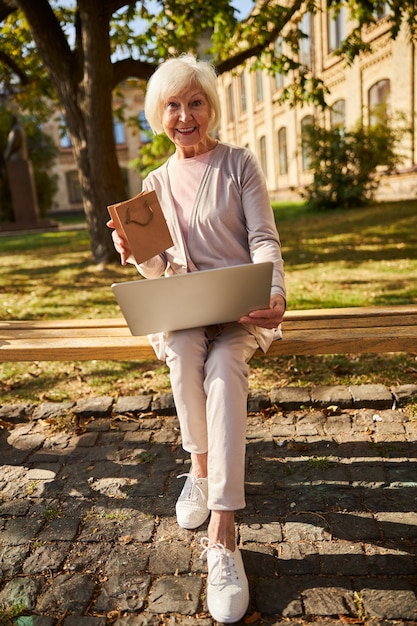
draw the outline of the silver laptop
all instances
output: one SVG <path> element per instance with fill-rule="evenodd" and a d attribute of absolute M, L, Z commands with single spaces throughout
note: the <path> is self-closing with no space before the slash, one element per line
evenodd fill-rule
<path fill-rule="evenodd" d="M 234 321 L 254 310 L 269 308 L 273 265 L 271 261 L 196 272 L 153 279 L 144 279 L 112 284 L 112 289 L 132 334 L 140 336 L 163 331 L 171 331 Z"/>

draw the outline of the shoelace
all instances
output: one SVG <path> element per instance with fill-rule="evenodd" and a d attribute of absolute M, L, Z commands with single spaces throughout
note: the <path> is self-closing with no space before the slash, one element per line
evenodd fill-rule
<path fill-rule="evenodd" d="M 239 578 L 236 569 L 234 561 L 227 552 L 225 546 L 219 543 L 212 542 L 208 537 L 203 537 L 200 542 L 203 549 L 199 559 L 203 559 L 207 555 L 210 550 L 214 550 L 216 553 L 216 563 L 209 573 L 209 583 L 213 585 L 220 584 L 225 576 L 227 580 L 222 582 L 236 582 Z"/>
<path fill-rule="evenodd" d="M 203 491 L 197 482 L 199 479 L 197 478 L 193 475 L 189 473 L 185 473 L 177 476 L 178 479 L 184 477 L 191 478 L 191 486 L 190 491 L 188 495 L 189 499 L 192 500 L 194 499 L 194 490 L 196 490 L 203 501 L 203 503 L 206 498 L 206 497 Z"/>

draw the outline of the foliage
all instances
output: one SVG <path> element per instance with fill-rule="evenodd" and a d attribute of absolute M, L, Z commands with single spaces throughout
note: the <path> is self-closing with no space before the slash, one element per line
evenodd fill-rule
<path fill-rule="evenodd" d="M 273 72 L 289 73 L 289 83 L 281 94 L 291 104 L 307 101 L 323 107 L 326 103 L 327 88 L 301 60 L 300 43 L 306 36 L 303 15 L 321 10 L 321 4 L 311 0 L 297 0 L 281 3 L 277 0 L 260 0 L 251 14 L 240 20 L 229 0 L 182 0 L 160 0 L 154 3 L 147 0 L 74 0 L 70 3 L 59 0 L 0 0 L 0 84 L 4 94 L 13 97 L 19 109 L 32 114 L 36 109 L 40 119 L 47 119 L 49 108 L 58 104 L 63 112 L 78 168 L 93 258 L 97 265 L 117 260 L 104 217 L 105 207 L 124 195 L 124 183 L 118 162 L 112 127 L 113 121 L 112 100 L 114 88 L 130 78 L 146 81 L 160 62 L 174 53 L 193 50 L 212 59 L 220 75 L 246 63 L 255 68 L 259 64 Z M 329 0 L 328 6 L 337 13 L 344 4 L 354 25 L 353 31 L 335 54 L 343 55 L 349 63 L 360 51 L 368 49 L 361 36 L 376 22 L 375 13 L 385 4 L 378 0 L 348 0 Z M 416 7 L 414 0 L 390 0 L 391 14 L 386 18 L 394 38 L 406 22 L 410 36 L 415 37 Z M 275 44 L 279 38 L 283 50 L 278 53 Z"/>
<path fill-rule="evenodd" d="M 146 177 L 151 171 L 162 165 L 174 150 L 174 146 L 165 134 L 160 134 L 153 137 L 151 141 L 143 145 L 142 146 L 137 159 L 132 162 L 132 165 L 142 177 Z"/>
<path fill-rule="evenodd" d="M 45 216 L 47 211 L 52 206 L 54 194 L 57 190 L 57 177 L 51 173 L 51 168 L 58 154 L 58 150 L 51 136 L 42 131 L 37 118 L 26 116 L 20 116 L 20 121 L 25 130 L 27 138 L 29 158 L 33 167 L 34 179 L 39 209 L 41 217 Z M 2 159 L 2 166 L 0 172 L 0 222 L 13 221 L 12 199 L 4 159 Z M 0 106 L 0 140 L 1 154 L 3 155 L 6 147 L 8 134 L 11 126 L 12 114 Z"/>
<path fill-rule="evenodd" d="M 309 159 L 309 168 L 313 175 L 313 182 L 305 187 L 303 194 L 309 207 L 321 209 L 359 207 L 372 200 L 379 183 L 378 176 L 378 168 L 382 167 L 384 171 L 391 171 L 403 160 L 397 151 L 398 145 L 405 131 L 402 127 L 392 121 L 379 117 L 374 124 L 367 126 L 360 122 L 350 131 L 340 125 L 329 129 L 316 124 L 308 125 L 303 132 L 303 147 L 307 152 Z"/>

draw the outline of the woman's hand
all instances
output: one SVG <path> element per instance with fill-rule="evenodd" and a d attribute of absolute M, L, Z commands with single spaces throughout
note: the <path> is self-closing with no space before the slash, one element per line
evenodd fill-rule
<path fill-rule="evenodd" d="M 116 230 L 113 230 L 112 235 L 113 242 L 116 250 L 121 256 L 121 264 L 126 265 L 130 256 L 131 256 L 131 252 L 127 245 L 127 242 L 117 234 Z M 112 219 L 105 224 L 111 229 L 115 229 L 115 225 Z"/>
<path fill-rule="evenodd" d="M 268 309 L 252 311 L 249 315 L 243 316 L 239 319 L 239 323 L 252 324 L 269 329 L 273 329 L 279 326 L 282 321 L 284 315 L 286 303 L 284 298 L 280 295 L 276 294 L 276 295 L 271 296 L 270 304 L 270 308 Z"/>

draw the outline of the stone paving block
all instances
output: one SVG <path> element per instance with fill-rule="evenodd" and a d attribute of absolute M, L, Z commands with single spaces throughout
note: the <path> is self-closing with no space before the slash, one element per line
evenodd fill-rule
<path fill-rule="evenodd" d="M 9 446 L 10 445 L 18 450 L 25 451 L 30 451 L 35 450 L 41 447 L 45 440 L 45 435 L 27 433 L 29 434 L 21 434 L 14 430 L 8 439 Z"/>
<path fill-rule="evenodd" d="M 74 572 L 81 573 L 93 573 L 97 571 L 106 571 L 108 561 L 111 550 L 111 545 L 107 543 L 85 543 L 76 541 L 72 545 L 63 568 L 63 573 L 70 573 Z M 112 565 L 115 562 L 111 561 Z"/>
<path fill-rule="evenodd" d="M 349 541 L 376 541 L 380 539 L 380 534 L 378 524 L 371 514 L 369 514 L 358 511 L 354 513 L 341 513 L 331 512 L 324 514 L 329 525 L 333 538 L 342 539 Z"/>
<path fill-rule="evenodd" d="M 101 613 L 107 613 L 114 610 L 133 612 L 142 609 L 149 589 L 151 579 L 149 575 L 131 577 L 133 576 L 121 573 L 112 575 L 102 584 L 100 593 L 94 604 L 94 611 Z"/>
<path fill-rule="evenodd" d="M 159 576 L 163 574 L 183 574 L 189 571 L 189 566 L 191 559 L 191 555 L 192 551 L 191 546 L 186 544 L 182 541 L 169 540 L 161 542 L 155 544 L 150 554 L 149 566 L 152 573 Z"/>
<path fill-rule="evenodd" d="M 60 613 L 67 611 L 82 614 L 89 605 L 93 597 L 96 582 L 91 575 L 74 573 L 76 574 L 60 574 L 53 579 L 43 593 L 39 594 L 37 600 L 36 611 L 40 613 L 44 612 L 53 614 Z"/>
<path fill-rule="evenodd" d="M 271 546 L 261 545 L 249 542 L 241 552 L 246 573 L 248 577 L 255 576 L 269 577 L 273 578 L 275 575 L 275 571 L 276 557 L 274 548 Z"/>
<path fill-rule="evenodd" d="M 33 409 L 33 405 L 29 403 L 23 402 L 18 402 L 14 404 L 4 404 L 0 405 L 0 419 L 9 421 L 13 422 L 17 422 L 22 421 L 28 418 Z"/>
<path fill-rule="evenodd" d="M 375 513 L 375 516 L 380 525 L 383 535 L 386 540 L 398 540 L 417 541 L 417 512 L 412 511 L 406 512 L 383 511 Z M 416 490 L 414 490 L 414 497 L 416 494 Z M 413 501 L 416 502 L 415 496 Z"/>
<path fill-rule="evenodd" d="M 282 533 L 281 524 L 278 522 L 264 522 L 266 523 L 252 522 L 254 523 L 241 524 L 239 528 L 239 533 L 241 541 L 244 545 L 249 542 L 266 543 L 280 543 L 282 540 Z"/>
<path fill-rule="evenodd" d="M 10 545 L 14 546 L 26 544 L 34 539 L 42 526 L 44 525 L 45 519 L 25 518 L 26 519 L 18 518 L 6 521 L 4 529 L 0 537 L 0 545 Z"/>
<path fill-rule="evenodd" d="M 159 616 L 147 613 L 142 613 L 138 615 L 130 615 L 122 617 L 118 619 L 114 622 L 114 626 L 160 626 L 161 622 Z M 167 619 L 165 623 L 169 626 L 175 626 L 176 622 L 176 616 L 172 618 L 174 619 L 173 625 L 171 619 Z M 194 620 L 191 620 L 190 626 L 197 626 L 197 624 L 194 624 Z M 211 621 L 210 623 L 203 626 L 211 626 Z"/>
<path fill-rule="evenodd" d="M 320 577 L 308 577 L 303 580 L 303 586 L 302 595 L 305 614 L 313 616 L 354 616 L 358 613 L 354 601 L 353 591 L 350 585 L 349 579 L 334 577 L 334 576 L 327 580 Z"/>
<path fill-rule="evenodd" d="M 253 412 L 255 413 L 270 407 L 271 403 L 268 391 L 263 389 L 258 389 L 250 392 L 248 396 L 247 409 L 249 413 Z"/>
<path fill-rule="evenodd" d="M 416 595 L 412 588 L 405 582 L 398 579 L 369 579 L 356 580 L 355 584 L 363 604 L 365 615 L 370 618 L 397 620 L 410 620 L 415 623 L 417 612 L 417 600 Z"/>
<path fill-rule="evenodd" d="M 311 406 L 311 401 L 310 392 L 308 389 L 299 387 L 285 387 L 283 388 L 272 388 L 270 393 L 271 403 L 277 405 L 284 410 L 296 410 L 303 406 Z"/>
<path fill-rule="evenodd" d="M 405 544 L 402 549 L 387 546 L 379 546 L 372 544 L 364 544 L 364 550 L 366 555 L 368 566 L 368 573 L 372 576 L 386 576 L 388 572 L 393 577 L 412 575 L 417 573 L 417 561 L 413 547 L 410 551 L 406 551 Z"/>
<path fill-rule="evenodd" d="M 349 408 L 353 406 L 353 399 L 348 387 L 334 385 L 336 386 L 318 386 L 313 388 L 310 395 L 313 406 L 318 406 L 324 408 L 326 408 L 332 405 L 342 408 Z"/>
<path fill-rule="evenodd" d="M 315 544 L 307 542 L 292 543 L 288 542 L 283 542 L 278 547 L 278 553 L 277 568 L 279 576 L 293 576 L 311 574 L 319 574 L 320 570 L 320 562 L 317 547 Z"/>
<path fill-rule="evenodd" d="M 64 516 L 49 520 L 37 537 L 42 541 L 73 541 L 76 537 L 81 520 L 81 517 L 75 515 L 70 517 L 65 515 Z"/>
<path fill-rule="evenodd" d="M 147 412 L 151 409 L 152 397 L 151 395 L 140 395 L 138 396 L 122 396 L 117 399 L 114 405 L 113 410 L 114 414 L 130 414 L 137 415 L 141 413 Z"/>
<path fill-rule="evenodd" d="M 15 622 L 15 626 L 54 626 L 55 622 L 54 618 L 48 616 L 30 615 L 24 615 L 16 618 Z"/>
<path fill-rule="evenodd" d="M 9 578 L 17 575 L 24 561 L 30 550 L 30 544 L 25 545 L 11 546 L 7 546 L 0 548 L 0 577 L 5 578 Z"/>
<path fill-rule="evenodd" d="M 35 549 L 33 553 L 25 561 L 22 568 L 23 573 L 28 575 L 44 573 L 45 571 L 50 572 L 56 572 L 64 561 L 69 550 L 70 542 L 61 542 L 58 544 L 41 546 Z"/>
<path fill-rule="evenodd" d="M 149 597 L 148 611 L 152 613 L 179 613 L 182 615 L 190 615 L 195 614 L 200 602 L 200 596 L 202 589 L 202 581 L 200 577 L 196 576 L 177 577 L 173 576 L 168 576 L 156 580 L 152 587 Z"/>
<path fill-rule="evenodd" d="M 317 544 L 318 552 L 320 556 L 320 563 L 321 573 L 325 575 L 348 576 L 359 576 L 368 574 L 367 560 L 362 547 L 360 544 L 344 541 L 325 541 Z"/>
<path fill-rule="evenodd" d="M 176 409 L 172 393 L 164 393 L 154 396 L 151 406 L 151 410 L 157 415 L 176 415 Z"/>
<path fill-rule="evenodd" d="M 70 616 L 65 618 L 63 622 L 63 626 L 106 626 L 107 622 L 106 617 L 81 616 L 77 615 L 78 616 Z"/>
<path fill-rule="evenodd" d="M 389 389 L 383 385 L 379 384 L 368 384 L 366 385 L 351 385 L 349 389 L 352 395 L 354 407 L 363 408 L 388 409 L 392 407 L 393 403 L 393 397 Z"/>
<path fill-rule="evenodd" d="M 276 578 L 274 579 L 259 579 L 256 583 L 256 607 L 262 614 L 271 615 L 276 614 L 286 618 L 300 617 L 303 613 L 303 608 L 300 591 L 299 582 L 291 578 Z"/>
<path fill-rule="evenodd" d="M 401 406 L 408 401 L 414 399 L 417 395 L 417 384 L 406 384 L 402 385 L 391 386 L 391 391 L 398 405 Z"/>
<path fill-rule="evenodd" d="M 110 416 L 114 400 L 112 396 L 102 396 L 98 397 L 90 397 L 78 400 L 76 404 L 73 408 L 73 412 L 82 418 L 88 418 L 93 417 L 98 418 L 102 418 Z"/>
<path fill-rule="evenodd" d="M 32 578 L 20 576 L 15 578 L 14 578 L 6 584 L 0 594 L 0 606 L 17 606 L 29 611 L 34 609 L 38 597 L 44 583 L 43 579 L 39 578 Z"/>
<path fill-rule="evenodd" d="M 62 402 L 44 402 L 37 406 L 32 413 L 32 419 L 35 420 L 56 419 L 54 418 L 65 417 L 72 410 L 75 405 L 75 402 L 69 401 L 64 401 Z"/>

